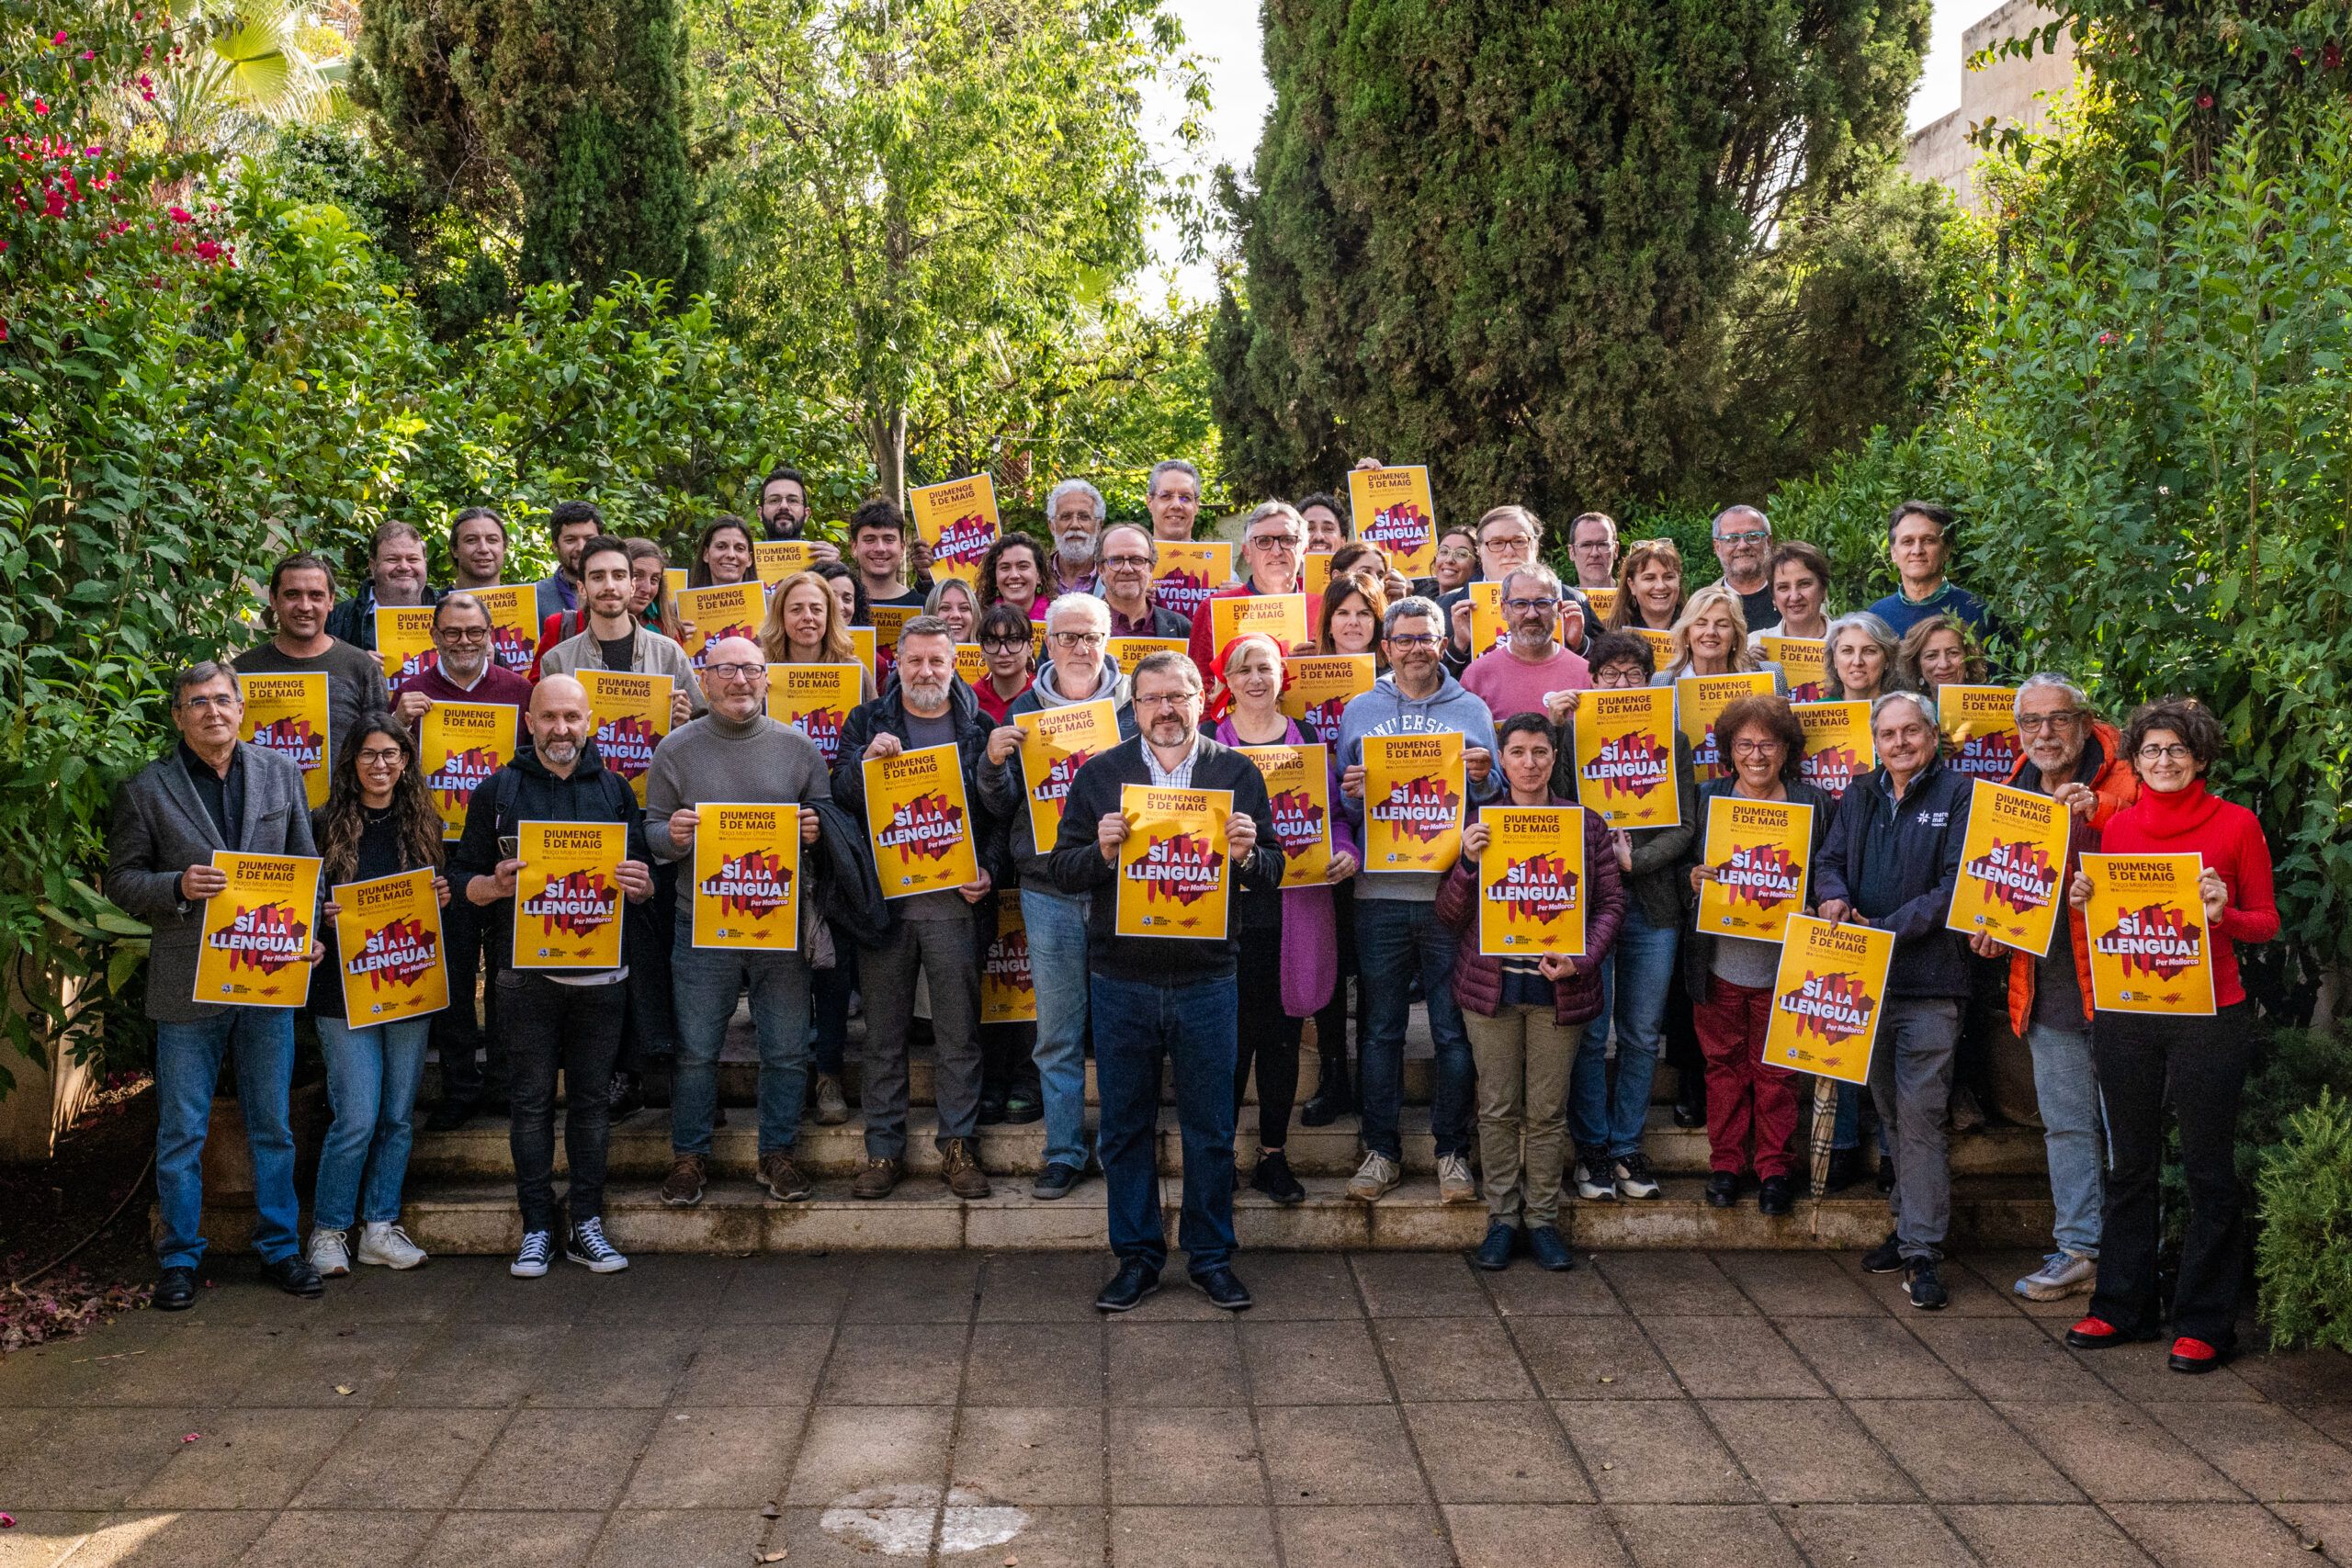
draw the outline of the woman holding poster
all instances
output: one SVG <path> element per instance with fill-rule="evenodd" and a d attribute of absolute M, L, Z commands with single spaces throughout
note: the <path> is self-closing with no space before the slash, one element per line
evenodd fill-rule
<path fill-rule="evenodd" d="M 1785 697 L 1787 687 L 1781 665 L 1758 659 L 1754 652 L 1740 595 L 1719 582 L 1694 591 L 1672 628 L 1672 647 L 1667 668 L 1653 675 L 1651 684 L 1670 686 L 1682 678 L 1763 672 L 1772 674 L 1776 690 Z"/>
<path fill-rule="evenodd" d="M 851 637 L 849 615 L 826 578 L 812 570 L 795 573 L 778 585 L 771 596 L 760 641 L 770 664 L 808 664 L 843 666 L 859 663 Z M 862 677 L 860 701 L 870 701 L 874 694 L 872 675 Z"/>
<path fill-rule="evenodd" d="M 1385 669 L 1385 660 L 1380 649 L 1381 628 L 1387 606 L 1386 596 L 1371 577 L 1351 572 L 1336 573 L 1316 606 L 1315 625 L 1318 634 L 1317 651 L 1325 656 L 1367 654 L 1374 656 L 1375 671 Z"/>
<path fill-rule="evenodd" d="M 1597 812 L 1582 811 L 1583 953 L 1518 957 L 1486 955 L 1479 935 L 1480 858 L 1495 847 L 1487 811 L 1503 807 L 1574 807 L 1551 791 L 1555 752 L 1550 724 L 1542 714 L 1509 716 L 1498 727 L 1497 748 L 1508 794 L 1484 806 L 1464 832 L 1463 853 L 1440 886 L 1434 914 L 1459 936 L 1451 985 L 1469 1036 L 1477 1076 L 1477 1129 L 1490 1225 L 1473 1259 L 1481 1269 L 1502 1270 L 1522 1244 L 1545 1270 L 1573 1269 L 1573 1258 L 1555 1227 L 1566 1146 L 1566 1099 L 1580 1037 L 1602 1009 L 1601 966 L 1614 943 L 1627 901 L 1609 833 Z M 1549 875 L 1562 876 L 1557 856 L 1550 859 Z"/>
<path fill-rule="evenodd" d="M 1684 610 L 1683 565 L 1678 547 L 1668 538 L 1633 541 L 1618 571 L 1616 601 L 1606 620 L 1608 630 L 1638 629 L 1659 633 L 1671 632 Z"/>
<path fill-rule="evenodd" d="M 369 953 L 345 954 L 337 941 L 338 897 L 353 885 L 428 870 L 435 908 L 447 904 L 450 886 L 442 874 L 442 822 L 428 795 L 415 749 L 405 729 L 388 713 L 363 716 L 334 771 L 327 803 L 313 813 L 312 834 L 322 857 L 322 884 L 330 890 L 319 925 L 325 955 L 313 970 L 308 1009 L 321 1036 L 333 1122 L 322 1148 L 307 1258 L 322 1278 L 349 1274 L 354 1252 L 347 1237 L 356 1219 L 361 1225 L 356 1261 L 405 1270 L 427 1258 L 397 1224 L 412 1134 L 411 1120 L 433 1019 L 427 1011 L 384 1023 L 355 1023 L 346 1007 L 345 968 L 378 981 L 401 979 L 403 955 L 411 965 L 441 966 L 437 919 L 426 931 L 414 918 L 390 920 L 368 937 Z"/>
<path fill-rule="evenodd" d="M 1351 933 L 1343 937 L 1335 919 L 1334 885 L 1344 886 L 1358 868 L 1352 833 L 1329 808 L 1338 793 L 1338 776 L 1326 749 L 1315 746 L 1325 776 L 1320 812 L 1304 792 L 1280 789 L 1269 779 L 1273 820 L 1286 857 L 1301 856 L 1306 838 L 1328 840 L 1328 861 L 1321 883 L 1263 893 L 1243 888 L 1237 897 L 1238 1049 L 1234 1090 L 1237 1120 L 1254 1062 L 1260 1111 L 1259 1152 L 1250 1185 L 1282 1205 L 1303 1202 L 1307 1194 L 1286 1165 L 1286 1135 L 1296 1091 L 1304 1020 L 1320 1014 L 1337 987 L 1344 986 L 1354 955 Z M 1314 745 L 1314 739 L 1280 710 L 1284 655 L 1272 637 L 1254 633 L 1231 641 L 1213 670 L 1218 691 L 1211 738 L 1263 763 L 1257 748 L 1288 749 Z M 1346 1072 L 1344 1048 L 1338 1070 Z"/>
<path fill-rule="evenodd" d="M 2209 794 L 2203 776 L 2222 748 L 2222 729 L 2209 710 L 2190 698 L 2170 698 L 2141 707 L 2132 717 L 2121 745 L 2140 776 L 2139 798 L 2107 821 L 2101 847 L 2108 856 L 2197 854 L 2202 861 L 2199 883 L 2205 931 L 2183 931 L 2211 966 L 2213 1012 L 2098 1010 L 2093 1019 L 2093 1056 L 2108 1119 L 2110 1156 L 2097 1286 L 2087 1314 L 2066 1334 L 2068 1344 L 2084 1349 L 2154 1337 L 2158 1330 L 2159 1184 L 2166 1104 L 2177 1121 L 2189 1207 L 2172 1310 L 2171 1368 L 2188 1374 L 2212 1371 L 2234 1347 L 2236 1308 L 2247 1240 L 2233 1151 L 2240 1097 L 2253 1051 L 2253 1016 L 2240 977 L 2234 944 L 2267 942 L 2279 932 L 2270 854 L 2257 819 L 2248 809 Z M 2117 947 L 2112 911 L 2092 909 L 2092 882 L 2078 871 L 2070 889 L 2073 908 L 2087 911 L 2095 984 L 2101 953 Z M 2161 976 L 2161 956 L 2126 960 Z"/>
<path fill-rule="evenodd" d="M 1718 718 L 1717 738 L 1735 772 L 1699 786 L 1699 809 L 1718 853 L 1726 840 L 1721 822 L 1736 820 L 1739 803 L 1767 803 L 1808 808 L 1784 823 L 1758 822 L 1751 830 L 1729 828 L 1730 853 L 1718 863 L 1703 850 L 1690 867 L 1689 879 L 1702 913 L 1683 950 L 1686 983 L 1694 999 L 1693 1019 L 1706 1064 L 1706 1119 L 1711 1161 L 1706 1202 L 1724 1209 L 1736 1203 L 1743 1172 L 1752 1168 L 1760 1182 L 1759 1208 L 1765 1215 L 1786 1215 L 1793 1209 L 1791 1150 L 1799 1114 L 1792 1073 L 1762 1061 L 1781 942 L 1719 933 L 1719 922 L 1706 919 L 1708 883 L 1729 887 L 1729 906 L 1810 915 L 1813 903 L 1808 875 L 1827 836 L 1838 803 L 1801 777 L 1804 735 L 1785 700 L 1759 695 L 1735 703 Z M 1799 863 L 1782 836 L 1792 826 L 1803 834 Z"/>

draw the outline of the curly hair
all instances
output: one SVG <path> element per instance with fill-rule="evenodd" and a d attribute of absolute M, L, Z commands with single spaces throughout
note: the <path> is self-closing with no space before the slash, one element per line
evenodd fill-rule
<path fill-rule="evenodd" d="M 1781 774 L 1784 783 L 1800 780 L 1807 738 L 1787 702 L 1777 695 L 1758 694 L 1736 700 L 1720 712 L 1713 726 L 1718 753 L 1727 768 L 1735 742 L 1744 729 L 1758 728 L 1769 738 L 1781 741 L 1784 749 Z"/>
<path fill-rule="evenodd" d="M 982 558 L 976 578 L 979 604 L 985 608 L 1000 603 L 1002 597 L 998 582 L 999 562 L 1012 550 L 1024 548 L 1030 552 L 1035 563 L 1039 581 L 1038 594 L 1044 595 L 1048 582 L 1047 551 L 1036 539 L 1020 532 L 1008 532 L 1001 535 L 991 544 Z"/>
<path fill-rule="evenodd" d="M 345 739 L 332 773 L 328 801 L 321 807 L 317 836 L 325 883 L 330 887 L 351 879 L 356 872 L 359 841 L 365 827 L 364 797 L 358 776 L 358 755 L 363 745 L 371 736 L 383 735 L 397 740 L 403 758 L 402 770 L 393 787 L 391 810 L 405 867 L 439 870 L 443 863 L 443 825 L 427 791 L 417 746 L 392 714 L 378 711 L 362 716 L 353 734 Z"/>
<path fill-rule="evenodd" d="M 2139 706 L 2130 716 L 2122 740 L 2123 755 L 2135 761 L 2146 735 L 2156 730 L 2170 730 L 2188 748 L 2200 771 L 2219 759 L 2224 739 L 2222 728 L 2209 708 L 2194 698 L 2174 694 Z"/>

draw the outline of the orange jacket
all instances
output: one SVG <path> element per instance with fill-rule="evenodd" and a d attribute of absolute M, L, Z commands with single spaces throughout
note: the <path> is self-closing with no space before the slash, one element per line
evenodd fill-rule
<path fill-rule="evenodd" d="M 2077 818 L 2070 829 L 2066 864 L 2058 889 L 2074 934 L 2073 952 L 2086 1020 L 2090 1018 L 2092 988 L 2087 956 L 2087 931 L 2083 916 L 2066 901 L 2081 852 L 2098 850 L 2098 832 L 2115 814 L 2137 800 L 2137 773 L 2120 755 L 2120 737 L 2111 726 L 2094 721 L 2090 743 L 2103 750 L 2105 760 L 2087 783 L 2097 799 L 2087 821 Z M 2032 954 L 2012 951 L 2008 979 L 2008 1011 L 2012 1030 L 2020 1036 L 2027 1034 L 2034 1004 L 2037 959 Z M 2007 781 L 2014 785 L 2031 762 L 2021 757 Z"/>

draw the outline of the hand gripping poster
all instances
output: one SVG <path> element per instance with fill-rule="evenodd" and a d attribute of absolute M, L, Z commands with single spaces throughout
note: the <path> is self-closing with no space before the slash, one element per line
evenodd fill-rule
<path fill-rule="evenodd" d="M 1947 927 L 1972 935 L 1984 931 L 2011 947 L 2046 957 L 2062 899 L 2070 828 L 2070 812 L 2047 796 L 1979 780 L 1973 784 L 1968 829 L 1962 846 L 1961 868 L 1948 915 Z"/>
<path fill-rule="evenodd" d="M 502 669 L 528 677 L 535 659 L 541 627 L 537 617 L 536 585 L 525 584 L 464 590 L 481 602 L 491 621 L 492 655 Z"/>
<path fill-rule="evenodd" d="M 1939 725 L 1944 737 L 1959 748 L 1948 764 L 1971 779 L 2006 782 L 2022 756 L 2022 748 L 2015 719 L 2016 688 L 1947 684 L 1937 689 Z"/>
<path fill-rule="evenodd" d="M 1019 759 L 1034 842 L 1041 852 L 1051 850 L 1058 835 L 1065 799 L 1077 773 L 1091 758 L 1121 743 L 1114 702 L 1106 699 L 1019 715 L 1014 721 L 1023 733 Z"/>
<path fill-rule="evenodd" d="M 1758 639 L 1758 658 L 1781 665 L 1788 690 L 1788 698 L 1791 704 L 1818 702 L 1826 696 L 1826 645 L 1825 640 L 1768 635 Z"/>
<path fill-rule="evenodd" d="M 427 790 L 441 818 L 445 841 L 460 839 L 473 791 L 515 754 L 518 711 L 513 705 L 436 702 L 424 714 L 419 726 L 419 751 Z"/>
<path fill-rule="evenodd" d="M 314 810 L 326 802 L 331 776 L 328 677 L 323 671 L 284 674 L 239 674 L 237 678 L 243 706 L 239 739 L 288 757 L 303 771 L 307 804 Z"/>
<path fill-rule="evenodd" d="M 2184 1015 L 2211 1015 L 2216 1010 L 2210 933 L 2199 889 L 2203 863 L 2199 854 L 2086 854 L 2081 857 L 2081 868 L 2093 886 L 2086 913 L 2094 1008 L 2098 1010 Z"/>
<path fill-rule="evenodd" d="M 1792 710 L 1807 739 L 1800 769 L 1804 781 L 1839 800 L 1851 784 L 1877 766 L 1870 720 L 1871 704 L 1865 700 L 1793 704 Z"/>
<path fill-rule="evenodd" d="M 692 928 L 694 947 L 780 952 L 797 950 L 801 833 L 800 808 L 797 803 L 719 803 L 699 805 L 693 847 Z"/>
<path fill-rule="evenodd" d="M 983 956 L 981 977 L 981 1023 L 1029 1022 L 1036 1020 L 1036 999 L 1020 893 L 1016 887 L 994 892 L 997 912 L 996 934 Z"/>
<path fill-rule="evenodd" d="M 379 606 L 374 611 L 377 649 L 387 682 L 395 683 L 437 665 L 439 652 L 431 639 L 435 611 L 433 606 Z"/>
<path fill-rule="evenodd" d="M 950 744 L 862 761 L 867 822 L 882 894 L 888 899 L 958 888 L 978 879 L 968 807 L 956 748 Z"/>
<path fill-rule="evenodd" d="M 1594 690 L 1582 694 L 1573 721 L 1577 794 L 1582 808 L 1597 812 L 1611 829 L 1679 826 L 1679 796 L 1675 775 L 1675 692 L 1667 687 L 1641 687 L 1626 690 Z"/>
<path fill-rule="evenodd" d="M 1690 747 L 1694 780 L 1702 783 L 1732 773 L 1729 757 L 1719 755 L 1714 725 L 1723 711 L 1739 699 L 1774 693 L 1773 676 L 1764 671 L 1725 675 L 1683 677 L 1675 682 L 1678 716 L 1681 730 Z"/>
<path fill-rule="evenodd" d="M 768 674 L 767 716 L 799 731 L 815 744 L 830 771 L 838 759 L 841 732 L 847 716 L 860 704 L 864 670 L 857 665 L 769 664 Z"/>
<path fill-rule="evenodd" d="M 1455 732 L 1427 733 L 1366 738 L 1363 744 L 1366 871 L 1374 873 L 1444 872 L 1458 859 L 1466 794 L 1463 736 Z"/>
<path fill-rule="evenodd" d="M 647 774 L 655 750 L 671 728 L 674 683 L 669 675 L 582 669 L 574 673 L 588 694 L 596 728 L 594 738 L 604 767 L 629 784 L 640 807 L 646 799 Z"/>
<path fill-rule="evenodd" d="M 1342 713 L 1351 698 L 1371 690 L 1376 676 L 1373 654 L 1305 655 L 1285 660 L 1289 679 L 1278 700 L 1281 710 L 1327 748 L 1337 746 Z"/>
<path fill-rule="evenodd" d="M 1393 568 L 1410 580 L 1432 573 L 1436 535 L 1433 502 L 1426 466 L 1397 466 L 1351 471 L 1349 483 L 1353 537 L 1379 547 Z"/>
<path fill-rule="evenodd" d="M 1761 941 L 1781 941 L 1787 922 L 1806 904 L 1813 809 L 1809 805 L 1717 796 L 1708 803 L 1703 861 L 1716 874 L 1702 883 L 1695 928 L 1704 933 Z"/>
<path fill-rule="evenodd" d="M 622 893 L 616 868 L 626 856 L 627 829 L 621 823 L 518 822 L 520 870 L 518 874 L 510 964 L 516 968 L 613 969 L 621 963 Z"/>
<path fill-rule="evenodd" d="M 1160 541 L 1156 544 L 1158 560 L 1153 571 L 1153 602 L 1158 607 L 1170 610 L 1191 621 L 1212 594 L 1232 582 L 1233 546 L 1229 542 L 1215 541 L 1177 542 Z"/>
<path fill-rule="evenodd" d="M 1489 829 L 1489 838 L 1478 863 L 1479 952 L 1486 956 L 1582 955 L 1585 951 L 1586 878 L 1584 810 L 1577 807 L 1487 807 L 1478 818 Z"/>
<path fill-rule="evenodd" d="M 682 631 L 687 626 L 693 626 L 682 644 L 694 671 L 700 671 L 707 661 L 707 649 L 729 637 L 745 637 L 758 644 L 764 623 L 766 609 L 765 587 L 756 580 L 751 582 L 684 589 L 676 596 Z"/>
<path fill-rule="evenodd" d="M 1121 812 L 1130 828 L 1116 864 L 1114 932 L 1122 936 L 1221 939 L 1227 935 L 1230 876 L 1225 837 L 1227 820 L 1232 811 L 1232 792 L 1166 789 L 1129 784 L 1122 787 Z"/>
<path fill-rule="evenodd" d="M 956 580 L 969 582 L 976 581 L 981 559 L 999 535 L 1000 523 L 990 475 L 983 473 L 944 483 L 915 488 L 909 491 L 909 512 L 919 536 L 929 549 L 931 573 L 934 581 Z"/>
<path fill-rule="evenodd" d="M 450 1004 L 442 934 L 442 911 L 431 870 L 420 869 L 363 882 L 337 886 L 332 889 L 342 993 L 348 1025 L 356 1030 L 440 1011 Z"/>
<path fill-rule="evenodd" d="M 1321 744 L 1295 746 L 1238 747 L 1238 750 L 1259 769 L 1267 787 L 1276 837 L 1286 856 L 1283 888 L 1322 886 L 1326 884 L 1331 858 L 1329 781 L 1327 749 Z"/>
<path fill-rule="evenodd" d="M 1883 1010 L 1894 942 L 1893 932 L 1854 924 L 1837 925 L 1811 917 L 1794 916 L 1787 923 L 1762 1055 L 1764 1064 L 1858 1084 L 1866 1083 Z"/>
<path fill-rule="evenodd" d="M 297 1009 L 306 1002 L 312 975 L 307 960 L 313 941 L 322 862 L 319 858 L 215 852 L 210 863 L 227 874 L 229 886 L 205 901 L 198 959 L 191 999 L 198 1003 Z"/>

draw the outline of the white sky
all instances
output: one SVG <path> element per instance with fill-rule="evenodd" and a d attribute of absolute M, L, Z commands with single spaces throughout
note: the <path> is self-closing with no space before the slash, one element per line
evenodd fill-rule
<path fill-rule="evenodd" d="M 1212 96 L 1206 167 L 1227 161 L 1247 175 L 1272 96 L 1259 53 L 1259 0 L 1168 0 L 1185 28 L 1189 47 L 1208 62 Z M 1935 0 L 1931 47 L 1909 109 L 1909 124 L 1914 130 L 1959 107 L 1961 92 L 1961 36 L 1966 27 L 1996 8 L 1998 0 Z M 1171 95 L 1148 95 L 1147 104 L 1163 155 L 1173 156 L 1170 141 L 1181 107 Z M 1178 270 L 1177 286 L 1189 299 L 1214 298 L 1214 272 L 1204 264 Z M 1164 267 L 1180 249 L 1171 234 L 1155 231 L 1154 249 Z"/>

